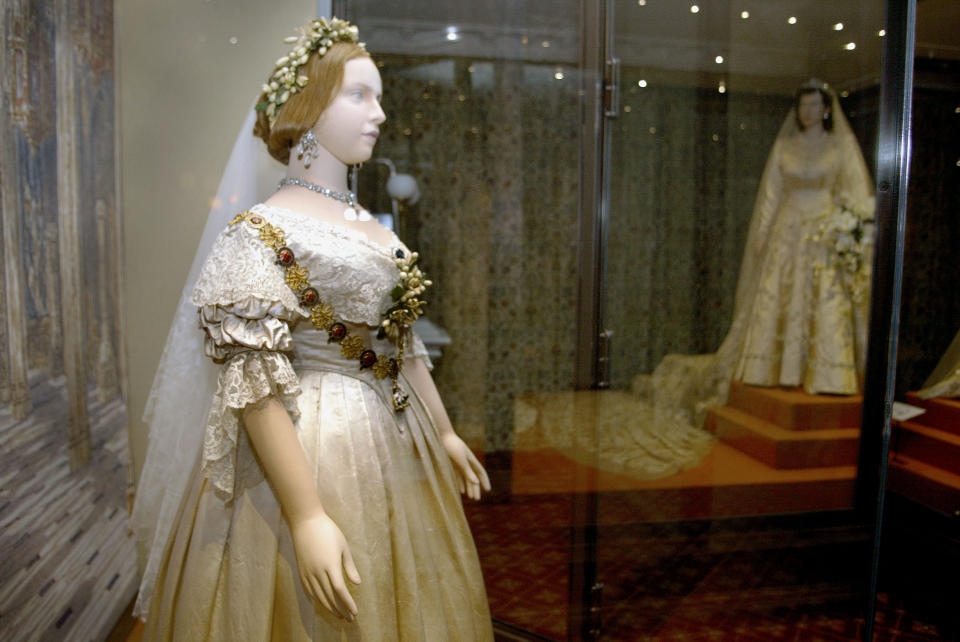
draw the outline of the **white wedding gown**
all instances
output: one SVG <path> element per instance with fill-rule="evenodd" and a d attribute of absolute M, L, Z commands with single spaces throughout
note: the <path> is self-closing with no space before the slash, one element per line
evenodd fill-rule
<path fill-rule="evenodd" d="M 461 503 L 452 466 L 427 409 L 407 379 L 399 380 L 411 398 L 410 408 L 398 413 L 392 409 L 390 378 L 379 379 L 342 355 L 339 346 L 313 327 L 284 279 L 284 272 L 247 217 L 230 225 L 216 240 L 197 281 L 191 300 L 199 308 L 207 355 L 223 363 L 206 426 L 202 453 L 181 453 L 197 462 L 163 553 L 148 613 L 145 640 L 305 641 L 310 640 L 492 640 L 491 621 L 477 555 Z M 242 427 L 242 407 L 272 394 L 282 400 L 293 418 L 324 508 L 344 533 L 363 582 L 350 588 L 360 611 L 355 623 L 343 622 L 309 600 L 301 587 L 291 537 L 279 505 Z M 381 319 L 398 276 L 392 253 L 407 250 L 397 239 L 391 249 L 367 241 L 365 235 L 287 210 L 257 204 L 250 211 L 282 230 L 299 263 L 310 271 L 310 282 L 341 319 L 380 354 L 393 354 L 392 345 L 369 336 Z M 422 343 L 415 338 L 407 358 L 427 358 Z"/>

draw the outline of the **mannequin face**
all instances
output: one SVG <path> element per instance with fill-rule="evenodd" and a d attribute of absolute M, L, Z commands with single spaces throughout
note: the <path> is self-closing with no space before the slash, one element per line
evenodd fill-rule
<path fill-rule="evenodd" d="M 313 128 L 321 146 L 346 166 L 362 162 L 370 158 L 379 133 L 379 126 L 386 118 L 380 104 L 382 93 L 382 83 L 378 69 L 371 59 L 364 57 L 350 60 L 345 64 L 343 78 L 339 91 L 317 121 Z"/>
<path fill-rule="evenodd" d="M 822 96 L 819 90 L 811 93 L 807 93 L 800 96 L 797 112 L 798 119 L 804 130 L 815 129 L 818 127 L 822 128 L 825 114 L 827 114 L 827 108 L 824 104 Z"/>

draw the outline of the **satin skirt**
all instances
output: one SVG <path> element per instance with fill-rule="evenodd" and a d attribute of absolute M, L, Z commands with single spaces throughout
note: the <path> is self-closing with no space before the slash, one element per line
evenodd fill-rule
<path fill-rule="evenodd" d="M 811 240 L 830 204 L 829 194 L 820 190 L 809 193 L 794 194 L 780 210 L 761 266 L 757 292 L 750 313 L 742 353 L 734 378 L 750 385 L 803 387 L 808 394 L 856 394 L 861 388 L 865 351 L 868 296 L 861 302 L 855 301 L 842 273 L 836 266 L 832 251 L 822 242 Z"/>
<path fill-rule="evenodd" d="M 397 414 L 389 404 L 390 380 L 375 380 L 369 372 L 357 373 L 354 361 L 340 371 L 297 368 L 302 389 L 297 426 L 300 441 L 315 473 L 316 487 L 325 509 L 345 534 L 363 583 L 357 586 L 347 583 L 360 611 L 354 623 L 342 621 L 311 601 L 301 588 L 290 532 L 267 480 L 240 491 L 234 501 L 225 504 L 214 492 L 211 484 L 197 472 L 182 505 L 149 612 L 146 633 L 147 640 L 228 640 L 232 641 L 385 640 L 492 640 L 491 620 L 476 550 L 465 518 L 450 462 L 427 410 L 406 381 L 400 381 L 411 394 L 411 406 Z"/>

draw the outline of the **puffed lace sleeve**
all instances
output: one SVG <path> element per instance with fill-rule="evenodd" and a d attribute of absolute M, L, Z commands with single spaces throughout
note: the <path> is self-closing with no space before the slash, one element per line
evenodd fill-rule
<path fill-rule="evenodd" d="M 294 349 L 290 325 L 306 315 L 284 280 L 282 268 L 275 264 L 273 253 L 259 238 L 258 230 L 241 221 L 230 226 L 217 238 L 205 263 L 191 296 L 191 302 L 197 306 L 206 355 L 222 365 L 207 420 L 202 453 L 202 472 L 213 484 L 219 497 L 229 500 L 242 491 L 262 481 L 262 474 L 245 431 L 241 429 L 242 411 L 248 404 L 255 403 L 271 395 L 280 400 L 294 420 L 298 415 L 296 399 L 300 391 L 299 381 L 287 355 Z"/>

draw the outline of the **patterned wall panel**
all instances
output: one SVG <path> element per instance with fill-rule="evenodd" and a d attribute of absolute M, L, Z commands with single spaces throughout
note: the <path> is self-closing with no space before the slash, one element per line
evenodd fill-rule
<path fill-rule="evenodd" d="M 131 598 L 136 581 L 135 549 L 126 522 L 129 461 L 124 401 L 123 343 L 120 324 L 119 243 L 116 184 L 113 2 L 109 0 L 13 0 L 3 3 L 0 69 L 3 103 L 0 113 L 0 183 L 3 235 L 0 379 L 0 636 L 6 640 L 88 640 L 102 638 L 112 627 Z"/>

